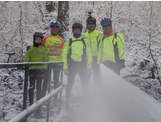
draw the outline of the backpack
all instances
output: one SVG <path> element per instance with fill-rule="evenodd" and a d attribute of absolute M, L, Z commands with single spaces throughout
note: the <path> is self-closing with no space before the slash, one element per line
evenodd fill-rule
<path fill-rule="evenodd" d="M 83 50 L 82 63 L 86 65 L 87 60 L 86 51 L 86 44 L 83 37 L 82 39 L 81 37 L 81 40 L 75 40 L 77 41 L 81 41 L 83 44 Z M 67 64 L 70 65 L 72 60 L 71 57 L 72 50 L 71 46 L 73 42 L 76 42 L 71 39 L 73 38 L 70 38 L 69 41 L 69 45 L 68 46 L 69 48 L 67 56 Z"/>

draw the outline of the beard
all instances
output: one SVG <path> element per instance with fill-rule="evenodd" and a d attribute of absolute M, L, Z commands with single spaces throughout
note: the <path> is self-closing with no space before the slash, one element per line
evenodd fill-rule
<path fill-rule="evenodd" d="M 38 47 L 41 46 L 41 43 L 37 43 L 35 42 L 33 43 L 34 47 Z"/>
<path fill-rule="evenodd" d="M 75 34 L 73 36 L 76 38 L 78 38 L 82 35 L 80 34 Z"/>

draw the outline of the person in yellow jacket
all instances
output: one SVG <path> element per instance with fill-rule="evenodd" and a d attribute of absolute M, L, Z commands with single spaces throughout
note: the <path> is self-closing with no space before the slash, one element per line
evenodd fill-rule
<path fill-rule="evenodd" d="M 78 22 L 74 23 L 72 27 L 73 37 L 69 39 L 70 40 L 66 42 L 64 52 L 64 60 L 65 70 L 68 70 L 68 81 L 66 89 L 66 93 L 67 103 L 71 96 L 71 93 L 72 89 L 75 79 L 76 75 L 78 74 L 80 78 L 83 87 L 83 91 L 86 92 L 88 89 L 88 68 L 92 61 L 92 58 L 89 49 L 89 47 L 84 36 L 81 34 L 82 32 L 83 27 L 81 23 L 76 23 Z"/>
<path fill-rule="evenodd" d="M 63 52 L 64 44 L 64 40 L 63 38 L 59 36 L 60 27 L 60 23 L 57 21 L 52 21 L 50 24 L 50 28 L 51 34 L 44 39 L 44 46 L 48 49 L 49 57 L 49 62 L 63 62 Z M 61 82 L 58 80 L 61 78 L 59 78 L 61 71 L 61 69 L 57 68 L 53 68 L 55 69 L 50 69 L 51 71 L 51 75 L 52 73 L 51 77 L 53 81 L 54 79 L 54 89 L 55 89 L 59 86 Z"/>
<path fill-rule="evenodd" d="M 29 102 L 31 106 L 34 102 L 34 99 L 35 94 L 34 92 L 36 86 L 36 99 L 38 100 L 44 96 L 46 95 L 48 81 L 47 72 L 47 65 L 34 65 L 34 64 L 29 67 Z M 42 45 L 43 35 L 43 33 L 39 32 L 35 32 L 33 36 L 33 46 L 26 52 L 25 57 L 25 62 L 32 62 L 30 63 L 37 62 L 48 62 L 48 52 L 46 48 Z"/>
<path fill-rule="evenodd" d="M 84 34 L 87 39 L 87 41 L 89 44 L 91 50 L 92 58 L 92 68 L 93 76 L 94 80 L 98 83 L 98 82 L 100 79 L 100 70 L 99 65 L 97 61 L 98 47 L 98 41 L 97 43 L 98 37 L 103 33 L 100 31 L 96 30 L 96 19 L 90 15 L 92 14 L 90 12 L 89 16 L 86 21 L 87 32 L 84 33 L 86 34 Z"/>
<path fill-rule="evenodd" d="M 118 74 L 120 74 L 120 69 L 124 67 L 125 57 L 125 39 L 123 33 L 114 33 L 112 27 L 112 22 L 110 18 L 109 18 L 106 17 L 101 20 L 101 25 L 103 29 L 103 33 L 99 38 L 98 40 L 99 44 L 98 60 L 106 66 L 108 67 Z"/>

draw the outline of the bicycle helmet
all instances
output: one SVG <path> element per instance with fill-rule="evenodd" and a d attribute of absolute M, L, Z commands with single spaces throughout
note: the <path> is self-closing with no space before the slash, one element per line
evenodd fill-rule
<path fill-rule="evenodd" d="M 102 27 L 112 26 L 112 22 L 110 18 L 106 17 L 104 17 L 101 21 L 100 23 Z"/>

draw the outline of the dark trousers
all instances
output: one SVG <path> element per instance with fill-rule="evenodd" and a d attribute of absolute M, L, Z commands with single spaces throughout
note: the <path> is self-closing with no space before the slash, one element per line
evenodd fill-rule
<path fill-rule="evenodd" d="M 69 67 L 68 82 L 66 89 L 66 93 L 67 103 L 68 101 L 69 100 L 71 96 L 71 92 L 74 84 L 76 75 L 78 74 L 80 78 L 83 89 L 83 92 L 86 93 L 88 89 L 88 72 L 86 66 L 84 65 L 80 62 L 76 62 L 72 61 Z"/>
<path fill-rule="evenodd" d="M 55 89 L 59 87 L 62 83 L 61 75 L 62 73 L 62 68 L 60 67 L 49 67 L 49 81 L 50 81 L 48 85 L 48 89 L 50 92 L 50 89 Z M 58 94 L 56 94 L 55 97 L 55 99 L 58 99 Z"/>
<path fill-rule="evenodd" d="M 36 99 L 38 100 L 44 96 L 46 95 L 47 88 L 48 82 L 48 78 L 47 71 L 45 70 L 30 70 L 29 73 L 29 84 L 30 82 L 29 87 L 29 101 L 31 106 L 34 102 L 34 98 L 35 94 L 34 90 L 35 92 L 35 86 L 36 88 Z"/>
<path fill-rule="evenodd" d="M 54 78 L 53 76 L 54 84 L 54 89 L 58 88 L 61 84 L 60 77 L 61 73 L 61 69 L 57 68 L 59 69 L 54 69 L 53 72 Z"/>
<path fill-rule="evenodd" d="M 60 77 L 62 69 L 58 67 L 53 67 L 55 68 L 49 67 L 49 75 L 50 81 L 53 81 L 54 87 L 54 89 L 58 88 L 61 84 L 61 78 Z M 49 87 L 50 87 L 50 86 L 49 85 Z"/>

